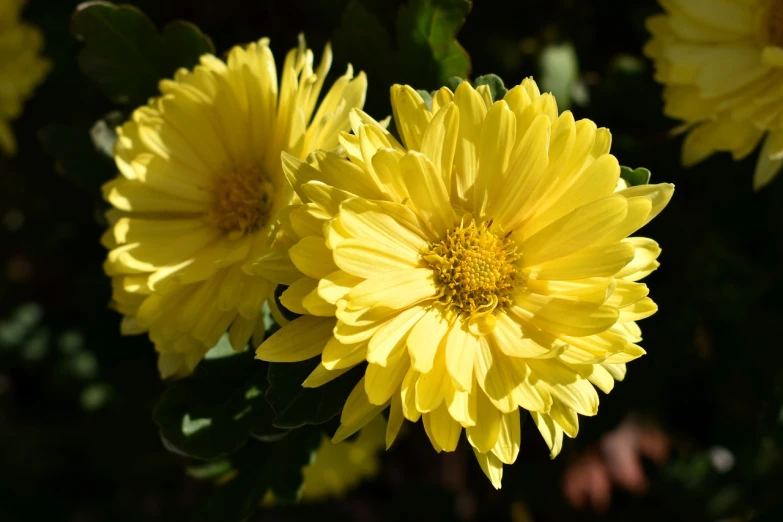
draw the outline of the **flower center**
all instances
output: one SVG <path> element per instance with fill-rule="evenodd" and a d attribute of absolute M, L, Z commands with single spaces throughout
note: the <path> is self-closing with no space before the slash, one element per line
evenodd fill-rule
<path fill-rule="evenodd" d="M 783 3 L 779 0 L 768 0 L 766 4 L 766 8 L 762 10 L 762 35 L 766 44 L 779 47 L 783 47 Z"/>
<path fill-rule="evenodd" d="M 217 227 L 229 235 L 238 238 L 258 230 L 265 225 L 270 215 L 273 199 L 273 186 L 260 167 L 254 165 L 231 168 L 220 180 L 213 208 L 213 214 Z"/>
<path fill-rule="evenodd" d="M 478 314 L 492 312 L 496 307 L 510 304 L 510 295 L 514 290 L 518 281 L 515 263 L 521 256 L 507 234 L 492 230 L 492 220 L 478 226 L 473 219 L 467 226 L 463 223 L 446 233 L 446 237 L 438 243 L 429 243 L 429 249 L 423 254 L 423 259 L 435 273 L 436 282 L 441 286 L 440 302 L 458 313 L 468 317 Z"/>

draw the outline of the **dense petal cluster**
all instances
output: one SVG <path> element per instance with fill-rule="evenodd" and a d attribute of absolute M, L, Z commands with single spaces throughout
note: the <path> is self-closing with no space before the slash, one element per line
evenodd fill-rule
<path fill-rule="evenodd" d="M 422 423 L 436 451 L 454 451 L 464 429 L 480 465 L 496 487 L 500 487 L 503 465 L 516 461 L 520 442 L 520 408 L 528 411 L 555 456 L 560 451 L 564 434 L 573 438 L 578 432 L 578 415 L 596 415 L 599 400 L 594 386 L 607 393 L 626 374 L 625 364 L 643 354 L 637 322 L 657 311 L 645 285 L 637 282 L 658 267 L 659 246 L 649 238 L 627 237 L 655 217 L 670 200 L 674 187 L 666 184 L 624 188 L 617 159 L 610 154 L 611 134 L 588 120 L 575 121 L 570 111 L 559 114 L 554 96 L 542 93 L 530 78 L 493 103 L 488 88 L 462 83 L 454 92 L 442 87 L 429 106 L 412 87 L 393 86 L 392 105 L 401 144 L 383 126 L 358 109 L 351 113 L 352 133 L 339 137 L 346 156 L 318 151 L 305 162 L 284 153 L 283 169 L 302 202 L 289 213 L 290 234 L 299 238 L 288 253 L 302 275 L 280 296 L 282 305 L 301 315 L 258 347 L 257 358 L 278 362 L 293 362 L 321 355 L 321 363 L 303 384 L 316 387 L 365 362 L 365 374 L 347 399 L 334 441 L 344 440 L 389 407 L 387 445 L 392 444 L 404 420 Z"/>
<path fill-rule="evenodd" d="M 777 0 L 659 0 L 666 13 L 649 18 L 647 25 L 653 37 L 644 50 L 655 62 L 657 80 L 664 84 L 665 114 L 683 121 L 688 134 L 683 147 L 683 163 L 691 166 L 718 151 L 730 151 L 736 160 L 747 156 L 764 140 L 754 178 L 754 187 L 759 188 L 772 180 L 783 165 L 783 4 Z"/>
<path fill-rule="evenodd" d="M 349 110 L 363 106 L 367 80 L 362 72 L 355 79 L 350 68 L 316 104 L 333 57 L 328 45 L 318 68 L 313 70 L 313 53 L 301 43 L 287 54 L 279 87 L 275 63 L 267 38 L 243 47 L 234 47 L 225 62 L 209 54 L 192 70 L 180 69 L 173 79 L 160 82 L 161 96 L 135 111 L 130 120 L 119 128 L 115 156 L 120 175 L 103 186 L 104 196 L 114 207 L 108 215 L 112 225 L 102 240 L 110 250 L 104 269 L 113 279 L 113 304 L 124 316 L 121 329 L 124 334 L 148 333 L 159 353 L 159 370 L 164 377 L 189 373 L 228 328 L 233 347 L 243 350 L 256 330 L 263 331 L 262 308 L 279 284 L 291 284 L 298 275 L 287 256 L 288 240 L 279 220 L 295 197 L 282 172 L 280 162 L 281 150 L 301 159 L 316 148 L 331 149 L 338 146 L 338 132 L 349 129 Z"/>
<path fill-rule="evenodd" d="M 50 68 L 50 62 L 40 55 L 44 44 L 43 35 L 39 29 L 21 22 L 20 13 L 25 0 L 0 0 L 0 151 L 12 155 L 16 150 L 16 142 L 9 122 L 21 115 L 24 101 L 31 96 L 34 89 L 43 79 Z"/>

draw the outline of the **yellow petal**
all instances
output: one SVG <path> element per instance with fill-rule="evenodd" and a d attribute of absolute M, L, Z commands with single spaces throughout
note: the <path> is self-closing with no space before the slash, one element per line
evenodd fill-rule
<path fill-rule="evenodd" d="M 327 342 L 331 337 L 335 322 L 334 318 L 326 318 L 310 316 L 302 316 L 283 327 L 260 345 L 256 352 L 256 358 L 271 362 L 297 362 L 306 360 L 321 354 Z"/>
<path fill-rule="evenodd" d="M 511 311 L 521 319 L 540 329 L 550 333 L 578 336 L 592 335 L 607 330 L 617 321 L 619 314 L 616 308 L 593 303 L 576 301 L 532 294 L 521 293 L 515 296 L 515 306 L 511 307 Z"/>
<path fill-rule="evenodd" d="M 460 423 L 464 427 L 475 426 L 477 421 L 477 393 L 474 391 L 470 392 L 460 391 L 455 388 L 451 380 L 447 379 L 445 383 L 446 388 L 445 397 L 445 401 L 449 412 L 453 419 Z M 475 385 L 471 388 L 475 391 Z"/>
<path fill-rule="evenodd" d="M 516 137 L 516 126 L 515 117 L 505 101 L 501 100 L 491 106 L 483 123 L 478 152 L 478 170 L 474 192 L 474 212 L 478 219 L 483 220 L 486 216 L 490 190 L 500 185 L 505 185 L 506 174 L 512 150 Z M 494 217 L 494 209 L 490 209 L 490 215 Z"/>
<path fill-rule="evenodd" d="M 458 87 L 454 95 L 454 102 L 459 110 L 459 136 L 454 160 L 455 166 L 455 185 L 458 197 L 463 201 L 472 201 L 472 190 L 477 176 L 478 158 L 478 149 L 481 137 L 481 130 L 487 110 L 481 95 L 472 88 L 468 82 L 462 82 Z"/>
<path fill-rule="evenodd" d="M 503 470 L 502 462 L 492 453 L 480 453 L 473 447 L 474 454 L 481 468 L 484 472 L 491 482 L 495 489 L 500 489 L 501 485 Z"/>
<path fill-rule="evenodd" d="M 569 255 L 595 243 L 605 236 L 625 219 L 628 207 L 626 198 L 618 195 L 613 195 L 580 207 L 545 227 L 522 243 L 520 249 L 527 265 L 534 265 Z"/>
<path fill-rule="evenodd" d="M 332 252 L 327 248 L 323 238 L 310 236 L 302 239 L 295 245 L 289 249 L 289 253 L 291 260 L 298 269 L 304 274 L 315 279 L 320 279 L 337 270 L 337 267 L 332 260 Z"/>
<path fill-rule="evenodd" d="M 438 171 L 449 196 L 452 188 L 452 171 L 457 141 L 459 134 L 459 109 L 450 101 L 442 110 L 434 111 L 436 113 L 426 130 L 423 138 L 421 152 L 427 156 Z"/>
<path fill-rule="evenodd" d="M 392 310 L 399 310 L 436 296 L 438 291 L 433 278 L 433 271 L 428 268 L 418 268 L 385 273 L 375 276 L 360 283 L 344 296 L 347 303 L 347 308 L 355 310 L 379 306 Z"/>
<path fill-rule="evenodd" d="M 496 445 L 500 429 L 501 414 L 489 400 L 482 390 L 476 390 L 477 396 L 477 417 L 475 426 L 466 428 L 466 432 L 468 440 L 473 447 L 478 451 L 482 453 L 487 453 Z"/>
<path fill-rule="evenodd" d="M 501 420 L 499 433 L 496 445 L 493 447 L 492 452 L 499 460 L 505 464 L 514 464 L 518 455 L 521 442 L 521 434 L 519 410 L 516 409 L 511 412 L 503 414 Z"/>
<path fill-rule="evenodd" d="M 599 245 L 586 248 L 567 256 L 530 266 L 525 266 L 524 273 L 531 278 L 541 280 L 573 280 L 597 277 L 606 277 L 613 276 L 629 263 L 634 258 L 635 250 L 632 245 L 625 243 L 615 243 L 608 245 Z"/>
<path fill-rule="evenodd" d="M 342 441 L 354 434 L 371 421 L 385 409 L 385 405 L 378 406 L 370 403 L 365 392 L 364 377 L 356 385 L 347 399 L 341 414 L 341 424 L 332 439 L 332 443 L 337 443 Z"/>
<path fill-rule="evenodd" d="M 597 413 L 599 399 L 595 390 L 589 382 L 564 364 L 555 359 L 539 360 L 529 359 L 527 363 L 531 370 L 533 376 L 538 379 L 536 385 L 541 386 L 550 392 L 552 396 L 565 405 L 583 415 L 592 416 Z"/>
<path fill-rule="evenodd" d="M 404 420 L 404 416 L 402 408 L 402 402 L 401 393 L 398 391 L 392 395 L 388 420 L 385 439 L 387 451 L 391 447 L 399 432 Z"/>
<path fill-rule="evenodd" d="M 334 262 L 339 268 L 352 275 L 364 278 L 369 278 L 383 273 L 419 267 L 420 256 L 409 250 L 395 249 L 383 243 L 370 239 L 347 239 L 341 242 L 335 249 L 333 254 Z"/>
<path fill-rule="evenodd" d="M 408 351 L 412 361 L 412 366 L 421 373 L 428 373 L 432 368 L 436 352 L 442 341 L 448 332 L 449 326 L 448 322 L 439 310 L 431 308 L 412 329 L 407 339 Z"/>
<path fill-rule="evenodd" d="M 307 388 L 314 388 L 319 387 L 333 380 L 348 371 L 351 368 L 345 368 L 337 370 L 327 370 L 322 363 L 315 368 L 302 384 L 302 387 Z"/>
<path fill-rule="evenodd" d="M 531 411 L 530 414 L 539 431 L 550 449 L 550 457 L 554 458 L 559 454 L 562 449 L 563 435 L 562 428 L 554 422 L 548 414 L 543 414 Z"/>
<path fill-rule="evenodd" d="M 322 363 L 327 370 L 336 370 L 349 368 L 364 361 L 366 357 L 368 341 L 364 341 L 350 344 L 343 344 L 337 338 L 333 337 L 328 340 L 325 346 L 322 355 Z"/>
<path fill-rule="evenodd" d="M 396 248 L 405 249 L 418 254 L 427 244 L 426 236 L 421 229 L 413 228 L 417 226 L 419 221 L 409 208 L 402 205 L 391 203 L 374 202 L 360 198 L 356 198 L 342 203 L 339 218 L 339 223 L 347 233 L 356 238 L 366 238 L 380 241 Z"/>
<path fill-rule="evenodd" d="M 446 366 L 454 384 L 458 390 L 470 392 L 473 381 L 473 368 L 479 344 L 479 340 L 476 336 L 469 332 L 466 326 L 461 320 L 457 320 L 446 337 L 445 354 L 445 360 Z"/>
<path fill-rule="evenodd" d="M 410 367 L 410 359 L 404 355 L 394 361 L 390 361 L 385 367 L 377 364 L 370 363 L 367 368 L 365 374 L 365 390 L 370 403 L 378 405 L 386 404 L 391 398 L 393 394 L 397 393 L 404 377 Z"/>
<path fill-rule="evenodd" d="M 391 97 L 394 120 L 405 145 L 410 150 L 420 150 L 422 138 L 428 124 L 432 118 L 432 114 L 419 94 L 411 86 L 394 85 L 391 89 Z"/>
<path fill-rule="evenodd" d="M 440 173 L 424 154 L 412 151 L 402 158 L 400 162 L 403 178 L 407 187 L 413 205 L 417 212 L 436 236 L 443 236 L 446 231 L 454 226 L 455 216 L 450 201 L 448 192 Z"/>
<path fill-rule="evenodd" d="M 428 415 L 430 419 L 430 428 L 432 436 L 443 451 L 450 452 L 456 449 L 462 429 L 461 425 L 451 417 L 445 404 L 441 403 L 439 407 L 433 411 Z"/>
<path fill-rule="evenodd" d="M 415 306 L 405 310 L 382 326 L 370 339 L 366 357 L 368 362 L 385 366 L 392 360 L 404 355 L 407 339 L 411 330 L 426 313 L 425 307 Z"/>

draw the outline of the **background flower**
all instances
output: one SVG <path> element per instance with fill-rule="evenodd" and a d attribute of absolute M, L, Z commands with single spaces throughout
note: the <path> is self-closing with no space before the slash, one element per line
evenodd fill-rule
<path fill-rule="evenodd" d="M 0 150 L 7 154 L 14 154 L 17 146 L 10 122 L 21 115 L 24 101 L 31 96 L 35 87 L 42 82 L 51 65 L 47 59 L 41 57 L 44 41 L 43 35 L 39 29 L 21 21 L 21 11 L 25 2 L 24 0 L 0 0 L 0 79 L 0 141 Z"/>
<path fill-rule="evenodd" d="M 294 270 L 285 257 L 286 237 L 278 222 L 294 197 L 280 170 L 279 155 L 282 150 L 301 158 L 315 148 L 336 148 L 338 132 L 348 127 L 348 110 L 363 105 L 366 88 L 365 75 L 354 77 L 351 68 L 331 86 L 321 103 L 317 103 L 333 58 L 328 44 L 320 64 L 314 69 L 313 55 L 301 38 L 299 47 L 289 52 L 283 65 L 280 83 L 267 38 L 243 47 L 233 47 L 226 62 L 207 54 L 192 71 L 180 69 L 173 79 L 160 82 L 161 96 L 135 111 L 131 119 L 119 128 L 115 156 L 120 175 L 103 186 L 104 197 L 115 207 L 109 215 L 113 227 L 104 235 L 104 244 L 110 251 L 104 269 L 113 279 L 113 304 L 124 316 L 121 330 L 125 334 L 149 333 L 159 354 L 159 367 L 162 377 L 188 374 L 228 328 L 233 348 L 242 350 L 258 327 L 263 332 L 262 305 L 269 301 L 277 284 L 291 284 Z M 272 301 L 273 314 L 282 322 Z"/>
<path fill-rule="evenodd" d="M 686 0 L 661 1 L 666 13 L 649 18 L 647 25 L 654 38 L 645 46 L 645 53 L 655 60 L 657 80 L 666 85 L 664 95 L 666 115 L 684 121 L 682 130 L 689 132 L 683 146 L 682 160 L 685 165 L 692 165 L 719 151 L 730 151 L 736 161 L 751 153 L 766 135 L 754 178 L 754 187 L 758 189 L 770 182 L 783 164 L 783 34 L 783 6 L 776 0 L 717 0 L 713 2 L 690 2 Z"/>

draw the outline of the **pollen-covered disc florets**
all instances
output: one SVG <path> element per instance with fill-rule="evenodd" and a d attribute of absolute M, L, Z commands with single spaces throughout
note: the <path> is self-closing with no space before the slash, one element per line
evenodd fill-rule
<path fill-rule="evenodd" d="M 478 226 L 472 218 L 467 226 L 463 223 L 448 231 L 444 239 L 437 243 L 430 243 L 423 257 L 426 263 L 434 270 L 436 281 L 441 287 L 441 303 L 461 314 L 468 316 L 478 313 L 492 312 L 496 307 L 510 303 L 510 296 L 519 281 L 515 263 L 520 257 L 508 235 L 492 228 L 492 220 Z"/>
<path fill-rule="evenodd" d="M 214 216 L 217 227 L 225 232 L 230 236 L 242 237 L 247 233 L 255 232 L 265 225 L 270 215 L 273 200 L 274 188 L 270 180 L 259 166 L 251 165 L 230 169 L 222 178 L 218 187 L 214 205 Z"/>

